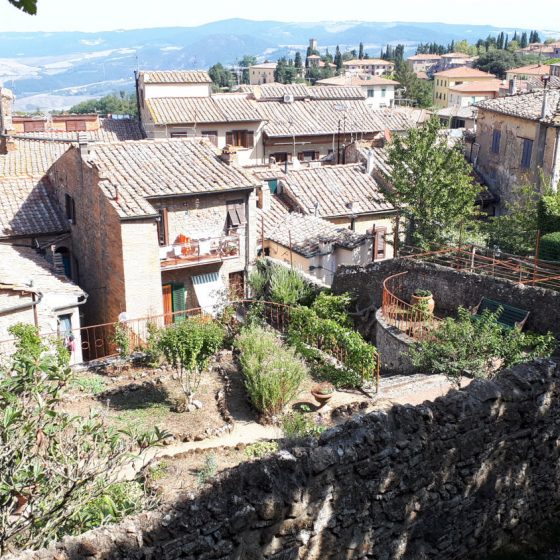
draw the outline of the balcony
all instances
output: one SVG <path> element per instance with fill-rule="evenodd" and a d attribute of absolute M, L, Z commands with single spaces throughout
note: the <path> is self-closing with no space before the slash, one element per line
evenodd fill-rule
<path fill-rule="evenodd" d="M 213 238 L 195 239 L 188 239 L 181 243 L 175 243 L 171 245 L 164 246 L 160 248 L 160 264 L 162 269 L 170 270 L 223 261 L 239 257 L 240 253 L 240 239 L 238 235 L 230 235 Z"/>

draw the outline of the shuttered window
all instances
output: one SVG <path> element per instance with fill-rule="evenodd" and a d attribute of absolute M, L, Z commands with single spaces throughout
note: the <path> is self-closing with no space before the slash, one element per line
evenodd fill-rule
<path fill-rule="evenodd" d="M 533 141 L 529 139 L 523 139 L 521 166 L 523 168 L 529 168 L 531 164 Z"/>
<path fill-rule="evenodd" d="M 251 148 L 254 147 L 254 132 L 246 130 L 234 130 L 230 132 L 226 132 L 226 144 L 237 147 Z"/>
<path fill-rule="evenodd" d="M 236 228 L 245 223 L 245 204 L 243 200 L 236 200 L 238 201 L 227 202 L 227 228 Z"/>
<path fill-rule="evenodd" d="M 174 322 L 180 322 L 186 318 L 186 313 L 176 313 L 186 310 L 186 292 L 184 284 L 172 284 L 172 301 L 174 317 Z"/>
<path fill-rule="evenodd" d="M 66 131 L 69 132 L 73 132 L 86 131 L 86 121 L 80 120 L 70 120 L 66 121 Z"/>
<path fill-rule="evenodd" d="M 500 150 L 501 133 L 502 132 L 498 130 L 494 130 L 493 133 L 491 151 L 496 154 L 498 154 Z"/>
<path fill-rule="evenodd" d="M 45 131 L 45 121 L 38 120 L 36 121 L 24 121 L 24 132 L 41 132 Z"/>

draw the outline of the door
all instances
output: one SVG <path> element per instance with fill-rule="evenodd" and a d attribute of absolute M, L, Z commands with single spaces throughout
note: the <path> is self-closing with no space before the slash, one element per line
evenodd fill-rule
<path fill-rule="evenodd" d="M 229 292 L 232 299 L 238 300 L 242 300 L 244 297 L 244 274 L 243 270 L 238 272 L 234 272 L 229 274 Z"/>
<path fill-rule="evenodd" d="M 162 286 L 163 296 L 163 301 L 164 319 L 165 325 L 170 324 L 173 320 L 172 314 L 173 310 L 172 284 L 165 284 Z"/>

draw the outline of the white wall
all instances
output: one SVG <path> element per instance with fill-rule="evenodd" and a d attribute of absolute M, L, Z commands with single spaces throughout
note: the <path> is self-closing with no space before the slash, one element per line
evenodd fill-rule
<path fill-rule="evenodd" d="M 202 83 L 168 84 L 157 84 L 143 83 L 144 95 L 144 99 L 167 97 L 209 97 L 211 92 L 211 84 Z"/>
<path fill-rule="evenodd" d="M 366 97 L 366 103 L 375 109 L 379 109 L 385 107 L 391 107 L 394 105 L 395 91 L 395 87 L 392 85 L 378 86 L 380 85 L 363 85 L 361 87 Z M 368 90 L 373 90 L 373 98 L 368 95 Z M 385 89 L 385 96 L 383 96 L 382 89 Z"/>

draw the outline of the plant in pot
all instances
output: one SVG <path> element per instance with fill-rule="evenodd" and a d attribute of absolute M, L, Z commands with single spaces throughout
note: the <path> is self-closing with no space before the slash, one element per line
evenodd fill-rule
<path fill-rule="evenodd" d="M 416 289 L 413 293 L 411 299 L 411 305 L 416 309 L 420 309 L 424 313 L 429 314 L 433 314 L 435 307 L 435 302 L 432 294 L 429 290 L 421 289 Z"/>
<path fill-rule="evenodd" d="M 334 393 L 335 389 L 331 383 L 327 382 L 323 382 L 313 386 L 311 389 L 311 393 L 313 396 L 321 406 L 327 402 L 331 399 Z"/>

